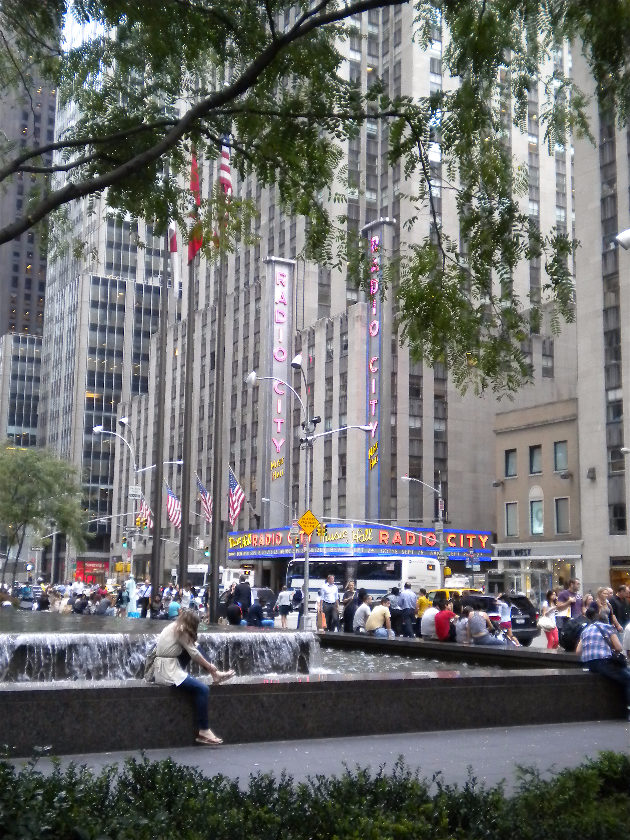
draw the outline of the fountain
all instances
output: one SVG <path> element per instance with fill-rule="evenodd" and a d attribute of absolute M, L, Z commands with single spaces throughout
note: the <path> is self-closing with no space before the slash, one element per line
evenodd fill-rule
<path fill-rule="evenodd" d="M 234 668 L 240 678 L 212 688 L 210 696 L 210 725 L 228 742 L 283 740 L 491 726 L 502 726 L 617 718 L 624 710 L 616 685 L 575 668 L 542 668 L 532 661 L 528 669 L 492 671 L 454 666 L 408 671 L 322 673 L 313 668 L 320 641 L 311 633 L 216 627 L 200 634 L 200 648 L 220 669 Z M 193 711 L 188 696 L 167 686 L 150 685 L 140 679 L 146 652 L 163 626 L 157 621 L 2 612 L 0 616 L 0 746 L 5 745 L 8 754 L 25 757 L 44 745 L 57 754 L 177 747 L 193 742 Z M 385 646 L 378 639 L 325 634 L 322 643 L 358 647 L 365 651 L 431 659 L 441 656 L 427 643 L 397 639 Z M 445 652 L 458 646 L 437 644 Z M 464 650 L 456 652 L 462 662 Z"/>
<path fill-rule="evenodd" d="M 15 613 L 9 616 L 0 615 L 0 683 L 123 680 L 141 679 L 147 652 L 151 649 L 163 627 L 162 623 L 149 620 L 102 619 L 97 617 L 63 616 L 47 613 Z M 313 633 L 234 628 L 227 632 L 217 628 L 199 634 L 198 641 L 201 652 L 221 670 L 234 669 L 238 676 L 308 673 L 317 644 Z"/>

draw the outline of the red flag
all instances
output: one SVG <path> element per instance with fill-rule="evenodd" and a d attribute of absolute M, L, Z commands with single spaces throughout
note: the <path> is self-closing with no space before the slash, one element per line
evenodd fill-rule
<path fill-rule="evenodd" d="M 201 248 L 203 243 L 201 227 L 198 217 L 198 208 L 201 204 L 201 199 L 198 168 L 196 154 L 193 153 L 191 164 L 190 189 L 193 197 L 193 208 L 191 214 L 193 220 L 193 224 L 189 234 L 188 253 L 188 264 L 192 261 Z"/>

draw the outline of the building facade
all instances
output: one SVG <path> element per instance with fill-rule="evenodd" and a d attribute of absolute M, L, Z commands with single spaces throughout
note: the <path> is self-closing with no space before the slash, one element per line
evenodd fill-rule
<path fill-rule="evenodd" d="M 442 364 L 432 367 L 413 361 L 396 333 L 396 288 L 389 289 L 385 298 L 359 290 L 346 271 L 303 259 L 304 221 L 283 215 L 275 188 L 264 189 L 252 178 L 240 183 L 233 174 L 235 195 L 254 200 L 260 212 L 254 223 L 258 241 L 250 247 L 241 244 L 226 261 L 225 374 L 222 442 L 212 441 L 214 374 L 216 264 L 202 260 L 191 289 L 195 319 L 193 466 L 204 486 L 211 488 L 212 447 L 223 446 L 221 518 L 227 532 L 227 462 L 231 465 L 248 499 L 233 530 L 282 527 L 309 505 L 320 520 L 431 525 L 438 515 L 438 489 L 444 500 L 444 517 L 448 527 L 497 532 L 497 502 L 491 484 L 496 479 L 494 418 L 499 405 L 493 396 L 460 395 Z M 348 177 L 346 205 L 330 212 L 345 214 L 348 230 L 363 234 L 371 259 L 383 264 L 406 250 L 405 224 L 416 211 L 403 197 L 419 193 L 419 175 L 407 181 L 400 168 L 387 165 L 388 127 L 369 120 L 345 149 Z M 413 8 L 372 10 L 353 20 L 361 31 L 346 42 L 344 73 L 363 89 L 378 75 L 391 95 L 424 96 L 455 83 L 443 72 L 441 56 L 449 34 L 436 29 L 433 43 L 426 51 L 411 39 Z M 531 90 L 528 129 L 524 135 L 512 125 L 509 96 L 504 102 L 506 138 L 515 156 L 530 167 L 530 191 L 523 200 L 531 216 L 544 227 L 572 224 L 570 151 L 558 148 L 549 153 L 537 127 L 545 91 Z M 183 421 L 186 320 L 169 324 L 165 461 L 179 458 Z M 570 375 L 563 365 L 568 352 L 547 326 L 524 341 L 523 351 L 533 364 L 537 383 L 527 399 L 544 404 L 550 400 L 544 386 Z M 148 397 L 135 397 L 119 405 L 118 416 L 128 416 L 142 452 L 153 452 L 155 379 L 153 362 L 158 344 L 151 344 Z M 431 148 L 432 177 L 441 221 L 453 235 L 458 230 L 455 196 L 442 188 L 440 152 L 437 144 Z M 513 280 L 520 299 L 542 300 L 545 270 L 538 260 L 520 265 Z M 117 440 L 119 455 L 114 478 L 114 516 L 127 512 L 129 475 L 124 444 Z M 313 443 L 310 487 L 306 490 L 306 452 L 299 444 L 304 413 L 321 417 Z M 165 569 L 177 548 L 178 532 L 165 523 L 163 532 Z M 277 585 L 282 575 L 270 559 L 259 567 L 258 581 Z M 208 534 L 198 498 L 190 515 L 193 536 Z M 272 269 L 285 264 L 290 286 L 282 303 Z M 286 393 L 273 392 L 281 371 L 306 408 Z M 432 231 L 429 211 L 414 224 L 418 240 Z M 211 189 L 215 174 L 214 163 L 204 167 L 203 190 Z M 173 466 L 167 480 L 181 497 L 180 472 Z M 123 536 L 121 528 L 113 533 L 113 550 L 118 557 Z M 334 431 L 345 425 L 370 425 L 371 430 Z M 259 382 L 252 390 L 245 381 L 251 371 L 257 371 Z M 303 373 L 290 367 L 290 360 L 300 353 Z M 429 486 L 400 480 L 408 474 Z M 146 475 L 144 493 L 150 495 L 151 475 Z M 561 51 L 553 59 L 560 65 L 568 59 Z M 381 265 L 376 265 L 373 279 L 378 282 Z M 481 573 L 490 564 L 479 557 Z M 150 542 L 137 548 L 148 555 Z M 453 569 L 465 572 L 465 561 Z M 575 397 L 564 389 L 564 399 Z"/>

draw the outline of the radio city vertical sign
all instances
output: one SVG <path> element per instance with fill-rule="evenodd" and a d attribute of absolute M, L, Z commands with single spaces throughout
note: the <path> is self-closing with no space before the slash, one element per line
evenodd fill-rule
<path fill-rule="evenodd" d="M 366 237 L 368 252 L 369 280 L 367 308 L 366 365 L 366 422 L 372 427 L 366 442 L 366 518 L 375 520 L 391 517 L 391 428 L 390 411 L 391 389 L 391 304 L 384 294 L 383 275 L 385 253 L 391 253 L 394 219 L 385 217 L 371 222 L 362 229 L 362 234 Z"/>
<path fill-rule="evenodd" d="M 369 236 L 369 280 L 367 354 L 366 368 L 367 384 L 366 405 L 367 423 L 373 428 L 367 440 L 367 468 L 366 473 L 368 514 L 377 516 L 379 511 L 380 481 L 380 461 L 379 442 L 381 434 L 380 424 L 381 416 L 381 366 L 382 344 L 381 315 L 382 303 L 380 289 L 382 274 L 382 250 L 381 234 L 374 232 Z"/>
<path fill-rule="evenodd" d="M 291 393 L 283 382 L 290 382 L 293 334 L 294 262 L 271 257 L 266 260 L 267 265 L 265 305 L 260 316 L 268 318 L 265 331 L 267 340 L 263 342 L 265 357 L 261 357 L 264 369 L 261 373 L 272 378 L 272 382 L 265 382 L 269 389 L 261 389 L 259 397 L 259 409 L 265 418 L 262 441 L 264 446 L 262 485 L 260 496 L 269 499 L 268 523 L 285 524 L 289 515 L 286 508 L 289 502 L 289 490 L 288 471 L 290 460 L 291 432 Z"/>

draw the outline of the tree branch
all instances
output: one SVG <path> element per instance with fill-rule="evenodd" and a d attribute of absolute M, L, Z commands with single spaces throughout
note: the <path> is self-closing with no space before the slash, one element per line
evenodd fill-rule
<path fill-rule="evenodd" d="M 410 0 L 359 0 L 316 18 L 312 16 L 318 9 L 327 7 L 328 0 L 325 0 L 308 15 L 308 19 L 292 28 L 267 45 L 233 82 L 190 108 L 164 137 L 149 148 L 142 151 L 108 172 L 79 183 L 70 183 L 51 193 L 27 214 L 0 230 L 0 244 L 10 241 L 62 205 L 90 194 L 100 192 L 140 171 L 161 157 L 180 141 L 196 123 L 213 111 L 233 101 L 253 87 L 262 74 L 284 50 L 310 32 L 369 9 L 402 5 Z"/>

